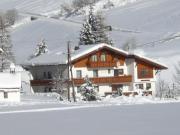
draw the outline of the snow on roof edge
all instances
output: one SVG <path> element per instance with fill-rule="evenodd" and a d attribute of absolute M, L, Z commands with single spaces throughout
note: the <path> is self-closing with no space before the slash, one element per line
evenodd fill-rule
<path fill-rule="evenodd" d="M 162 63 L 157 61 L 157 60 L 147 57 L 141 55 L 130 53 L 129 52 L 129 56 L 133 56 L 134 55 L 136 57 L 140 58 L 142 60 L 143 59 L 155 64 L 156 64 L 164 68 L 164 69 L 168 69 L 168 66 Z"/>
<path fill-rule="evenodd" d="M 79 54 L 74 55 L 76 56 L 71 57 L 71 59 L 72 61 L 80 57 L 82 57 L 82 56 L 95 50 L 97 50 L 104 47 L 107 47 L 117 51 L 126 55 L 128 55 L 128 52 L 125 51 L 117 48 L 104 43 L 100 43 L 100 44 L 95 45 L 97 46 L 93 46 L 93 47 L 86 50 L 83 50 L 83 52 Z"/>

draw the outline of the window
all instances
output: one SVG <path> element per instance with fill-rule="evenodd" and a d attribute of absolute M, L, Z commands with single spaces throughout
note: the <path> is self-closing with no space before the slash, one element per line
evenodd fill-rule
<path fill-rule="evenodd" d="M 46 80 L 47 75 L 46 77 L 46 72 L 43 72 L 43 76 Z"/>
<path fill-rule="evenodd" d="M 97 55 L 92 55 L 91 58 L 92 63 L 93 62 L 97 62 Z"/>
<path fill-rule="evenodd" d="M 7 99 L 8 97 L 8 92 L 4 92 L 4 99 Z"/>
<path fill-rule="evenodd" d="M 117 70 L 119 71 L 119 75 L 123 75 L 124 74 L 124 70 L 122 69 Z"/>
<path fill-rule="evenodd" d="M 114 72 L 114 76 L 124 75 L 122 74 L 124 74 L 124 70 L 122 69 L 115 69 Z"/>
<path fill-rule="evenodd" d="M 111 69 L 108 69 L 108 74 L 111 74 Z"/>
<path fill-rule="evenodd" d="M 146 77 L 149 73 L 148 69 L 145 68 L 141 70 L 141 77 Z"/>
<path fill-rule="evenodd" d="M 102 53 L 100 57 L 100 60 L 103 62 L 107 61 L 106 60 L 106 54 L 104 53 Z"/>
<path fill-rule="evenodd" d="M 77 70 L 76 73 L 76 77 L 78 78 L 82 78 L 82 74 L 81 70 Z"/>
<path fill-rule="evenodd" d="M 138 89 L 142 89 L 143 90 L 144 89 L 144 85 L 142 84 L 136 84 L 136 88 Z"/>
<path fill-rule="evenodd" d="M 80 88 L 82 87 L 78 86 L 77 87 L 77 93 L 80 93 Z"/>
<path fill-rule="evenodd" d="M 146 83 L 146 90 L 150 90 L 151 88 L 151 83 Z"/>
<path fill-rule="evenodd" d="M 93 70 L 93 77 L 98 77 L 98 70 Z"/>
<path fill-rule="evenodd" d="M 52 79 L 52 73 L 50 72 L 48 72 L 48 79 Z"/>
<path fill-rule="evenodd" d="M 60 70 L 60 78 L 63 78 L 63 72 L 64 71 Z"/>

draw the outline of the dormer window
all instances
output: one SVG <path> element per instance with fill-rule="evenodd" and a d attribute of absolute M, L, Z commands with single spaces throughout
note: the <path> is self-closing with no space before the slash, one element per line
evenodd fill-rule
<path fill-rule="evenodd" d="M 104 53 L 102 53 L 100 57 L 101 62 L 105 62 L 106 60 L 106 54 Z"/>
<path fill-rule="evenodd" d="M 97 62 L 97 55 L 92 55 L 91 58 L 92 63 L 93 62 Z"/>

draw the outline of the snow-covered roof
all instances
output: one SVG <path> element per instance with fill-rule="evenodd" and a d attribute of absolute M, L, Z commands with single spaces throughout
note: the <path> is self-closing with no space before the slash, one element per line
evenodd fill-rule
<path fill-rule="evenodd" d="M 39 65 L 51 65 L 66 64 L 67 62 L 67 52 L 62 52 L 62 50 L 60 49 L 56 49 L 58 50 L 48 52 L 48 53 L 43 54 L 30 60 L 26 61 L 25 61 L 23 65 L 32 65 L 30 66 Z M 83 45 L 79 46 L 79 48 L 80 49 L 71 51 L 71 59 L 72 61 L 85 55 L 92 52 L 105 47 L 109 47 L 108 48 L 118 52 L 126 56 L 128 55 L 128 53 L 124 51 L 114 47 L 110 46 L 106 44 L 97 44 L 93 45 Z"/>
<path fill-rule="evenodd" d="M 156 60 L 143 56 L 142 56 L 138 54 L 129 54 L 128 57 L 131 58 L 137 59 L 141 61 L 143 61 L 150 64 L 151 65 L 152 65 L 157 68 L 160 69 L 168 69 L 168 67 L 164 64 L 161 63 Z"/>
<path fill-rule="evenodd" d="M 40 65 L 55 65 L 62 64 L 66 64 L 67 54 L 60 51 L 51 51 L 53 52 L 49 52 L 41 55 L 30 60 L 25 61 L 23 65 L 30 65 L 32 66 L 37 65 L 35 66 Z"/>
<path fill-rule="evenodd" d="M 14 89 L 21 88 L 21 75 L 18 73 L 0 73 L 0 90 L 4 89 L 2 90 L 6 91 L 10 91 L 7 89 L 12 89 L 10 90 Z"/>
<path fill-rule="evenodd" d="M 71 52 L 71 60 L 74 61 L 80 58 L 85 56 L 86 55 L 103 48 L 107 48 L 126 57 L 127 58 L 133 58 L 138 59 L 153 65 L 154 66 L 161 69 L 166 69 L 168 68 L 164 65 L 156 61 L 146 57 L 135 54 L 129 53 L 120 49 L 116 47 L 111 46 L 104 43 L 100 43 L 102 44 L 88 45 L 80 45 L 78 49 Z M 57 49 L 56 51 L 49 52 L 40 56 L 37 57 L 25 62 L 24 65 L 29 65 L 33 66 L 42 65 L 51 65 L 66 64 L 67 62 L 67 52 L 62 52 L 62 51 Z"/>
<path fill-rule="evenodd" d="M 81 57 L 92 52 L 106 47 L 107 48 L 117 52 L 123 55 L 127 56 L 128 54 L 128 52 L 122 50 L 112 46 L 108 45 L 104 43 L 100 43 L 102 44 L 88 45 L 84 45 L 80 46 L 78 50 L 74 51 L 74 52 L 71 58 L 72 60 L 72 61 Z"/>

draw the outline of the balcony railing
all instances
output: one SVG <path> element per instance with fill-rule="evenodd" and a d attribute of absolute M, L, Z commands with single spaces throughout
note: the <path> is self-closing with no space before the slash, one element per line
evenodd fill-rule
<path fill-rule="evenodd" d="M 32 86 L 48 86 L 53 85 L 53 80 L 32 80 L 30 81 L 31 85 Z"/>
<path fill-rule="evenodd" d="M 93 82 L 91 83 L 98 84 L 112 84 L 125 83 L 132 82 L 132 76 L 130 75 L 126 75 L 128 76 L 124 76 L 108 77 L 103 77 L 91 78 L 89 79 Z M 32 80 L 30 82 L 32 87 L 33 86 L 49 86 L 54 85 L 55 81 L 51 80 Z M 74 78 L 74 84 L 76 85 L 80 85 L 84 83 L 85 83 L 85 80 L 83 78 L 77 79 L 79 78 Z"/>
<path fill-rule="evenodd" d="M 91 78 L 90 79 L 93 83 L 98 84 L 112 84 L 123 83 L 132 82 L 132 76 L 130 75 L 126 76 L 122 76 L 112 77 L 105 77 Z M 74 79 L 74 84 L 77 85 L 81 85 L 81 84 L 85 83 L 84 79 L 76 79 L 78 78 Z"/>
<path fill-rule="evenodd" d="M 116 67 L 117 66 L 116 62 L 95 62 L 89 61 L 88 63 L 88 67 L 91 68 L 105 67 Z"/>

